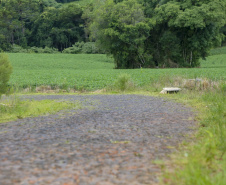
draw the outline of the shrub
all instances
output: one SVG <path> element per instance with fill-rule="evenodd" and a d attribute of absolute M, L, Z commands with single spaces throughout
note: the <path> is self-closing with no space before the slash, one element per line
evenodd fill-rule
<path fill-rule="evenodd" d="M 29 49 L 30 53 L 43 53 L 43 49 L 38 47 L 34 47 L 36 46 L 32 47 Z"/>
<path fill-rule="evenodd" d="M 12 67 L 10 63 L 7 55 L 2 53 L 1 55 L 0 53 L 0 98 L 1 96 L 1 95 L 6 93 L 8 89 L 7 82 L 9 81 L 11 73 L 12 73 Z"/>
<path fill-rule="evenodd" d="M 46 46 L 44 49 L 39 47 L 32 47 L 29 49 L 30 53 L 56 53 L 59 51 L 55 48 L 50 48 Z"/>
<path fill-rule="evenodd" d="M 95 42 L 77 42 L 71 47 L 67 48 L 63 50 L 63 53 L 72 54 L 84 53 L 85 54 L 104 54 L 104 51 L 101 50 L 97 48 Z"/>
<path fill-rule="evenodd" d="M 224 82 L 223 81 L 220 85 L 220 91 L 225 94 L 226 94 L 226 83 Z"/>
<path fill-rule="evenodd" d="M 83 45 L 82 49 L 82 53 L 89 54 L 94 54 L 99 53 L 99 51 L 94 42 L 87 42 Z"/>
<path fill-rule="evenodd" d="M 55 48 L 50 48 L 46 46 L 43 50 L 43 53 L 57 53 L 59 51 Z"/>
<path fill-rule="evenodd" d="M 63 53 L 72 54 L 76 54 L 80 53 L 81 50 L 82 49 L 73 45 L 72 47 L 67 48 L 63 50 Z"/>
<path fill-rule="evenodd" d="M 18 45 L 14 44 L 11 49 L 10 52 L 15 53 L 27 53 L 27 50 L 22 47 Z"/>
<path fill-rule="evenodd" d="M 24 48 L 18 45 L 15 45 L 15 44 L 11 47 L 13 48 L 9 51 L 12 53 L 56 53 L 59 51 L 55 48 L 50 48 L 46 46 L 45 48 L 37 47 L 35 46 L 28 49 L 24 49 Z"/>
<path fill-rule="evenodd" d="M 135 89 L 135 85 L 132 80 L 130 75 L 126 74 L 123 74 L 119 75 L 117 79 L 112 86 L 111 86 L 106 89 L 111 91 L 113 90 L 120 91 L 131 91 Z"/>

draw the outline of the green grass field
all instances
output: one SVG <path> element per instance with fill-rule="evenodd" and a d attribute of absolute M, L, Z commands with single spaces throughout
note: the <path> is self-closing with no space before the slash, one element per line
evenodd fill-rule
<path fill-rule="evenodd" d="M 95 54 L 79 54 L 75 55 L 69 54 L 35 54 L 13 53 L 8 54 L 13 67 L 13 72 L 9 84 L 15 86 L 20 87 L 39 86 L 43 85 L 58 86 L 66 85 L 69 87 L 78 89 L 82 88 L 88 90 L 94 90 L 101 89 L 114 82 L 120 74 L 125 73 L 129 74 L 134 82 L 139 86 L 149 85 L 155 80 L 161 78 L 170 78 L 179 76 L 186 79 L 197 78 L 207 78 L 213 80 L 226 80 L 226 75 L 225 71 L 226 67 L 226 54 L 212 56 L 208 57 L 206 61 L 201 61 L 201 67 L 199 68 L 156 69 L 133 69 L 135 70 L 127 69 L 114 69 L 114 65 L 113 60 L 105 55 Z"/>

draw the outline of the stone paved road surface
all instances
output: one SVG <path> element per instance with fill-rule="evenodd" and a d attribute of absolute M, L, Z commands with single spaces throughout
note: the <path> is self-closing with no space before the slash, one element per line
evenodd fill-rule
<path fill-rule="evenodd" d="M 27 96 L 23 98 L 26 98 L 39 100 L 44 99 L 52 99 L 78 101 L 82 102 L 84 108 L 80 110 L 73 110 L 61 112 L 55 115 L 51 115 L 34 118 L 27 118 L 12 122 L 0 124 L 0 185 L 26 185 L 30 184 L 39 185 L 111 185 L 115 184 L 122 185 L 134 185 L 153 184 L 158 182 L 156 175 L 159 171 L 158 167 L 154 165 L 153 160 L 166 159 L 170 152 L 174 151 L 173 147 L 183 140 L 185 135 L 191 133 L 194 125 L 193 119 L 194 115 L 189 108 L 177 103 L 149 96 L 133 95 L 94 95 L 90 96 L 68 95 L 50 95 L 48 96 Z"/>

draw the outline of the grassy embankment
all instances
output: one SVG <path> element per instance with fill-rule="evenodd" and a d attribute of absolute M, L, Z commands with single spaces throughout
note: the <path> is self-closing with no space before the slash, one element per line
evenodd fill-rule
<path fill-rule="evenodd" d="M 17 119 L 21 119 L 27 117 L 35 117 L 40 115 L 53 114 L 60 111 L 60 110 L 71 109 L 77 109 L 81 108 L 81 104 L 79 102 L 59 101 L 48 100 L 36 101 L 29 100 L 23 101 L 18 98 L 19 97 L 13 96 L 8 97 L 10 98 L 5 98 L 1 100 L 0 101 L 0 123 L 5 122 L 12 121 Z"/>
<path fill-rule="evenodd" d="M 224 185 L 226 181 L 226 154 L 225 156 L 226 148 L 226 99 L 226 87 L 225 84 L 216 89 L 199 91 L 189 91 L 170 96 L 177 101 L 184 103 L 193 107 L 198 114 L 196 118 L 198 126 L 197 133 L 192 137 L 192 142 L 186 143 L 182 143 L 178 151 L 172 155 L 170 161 L 166 162 L 157 162 L 163 169 L 162 184 L 199 185 Z"/>
<path fill-rule="evenodd" d="M 182 144 L 180 150 L 175 154 L 171 156 L 171 161 L 162 163 L 164 170 L 164 174 L 162 178 L 162 184 L 199 185 L 222 185 L 226 184 L 226 112 L 226 85 L 225 81 L 226 55 L 226 47 L 222 48 L 218 48 L 211 51 L 211 55 L 207 60 L 202 62 L 202 66 L 206 68 L 215 68 L 217 76 L 217 68 L 221 68 L 225 71 L 221 74 L 223 78 L 221 82 L 217 80 L 214 88 L 209 88 L 202 90 L 191 90 L 171 97 L 179 101 L 193 106 L 198 113 L 197 119 L 199 128 L 196 135 L 194 137 L 192 143 L 186 143 Z"/>
<path fill-rule="evenodd" d="M 225 49 L 221 51 L 216 50 L 213 56 L 208 57 L 207 61 L 201 61 L 201 68 L 189 69 L 146 69 L 124 70 L 114 70 L 112 60 L 102 55 L 73 55 L 55 54 L 51 55 L 43 54 L 10 54 L 10 59 L 14 68 L 14 71 L 9 85 L 19 88 L 22 87 L 34 87 L 42 85 L 54 87 L 75 88 L 79 91 L 79 88 L 84 88 L 88 90 L 94 90 L 101 89 L 107 86 L 110 92 L 122 92 L 119 90 L 124 90 L 128 89 L 133 93 L 138 90 L 140 94 L 157 95 L 163 86 L 176 85 L 185 88 L 181 93 L 173 95 L 161 95 L 168 98 L 172 98 L 180 102 L 191 105 L 200 114 L 197 116 L 198 124 L 198 130 L 191 143 L 186 143 L 182 144 L 181 149 L 174 155 L 172 155 L 172 160 L 167 162 L 161 162 L 160 166 L 162 166 L 164 173 L 162 180 L 163 184 L 210 185 L 223 185 L 226 181 L 226 157 L 225 153 L 226 149 L 226 145 L 225 141 L 226 135 L 226 124 L 225 115 L 226 105 L 225 94 L 226 90 L 225 79 L 226 56 Z M 185 80 L 190 78 L 203 78 L 202 83 Z M 123 73 L 128 75 L 117 76 Z M 170 168 L 171 172 L 167 172 Z"/>

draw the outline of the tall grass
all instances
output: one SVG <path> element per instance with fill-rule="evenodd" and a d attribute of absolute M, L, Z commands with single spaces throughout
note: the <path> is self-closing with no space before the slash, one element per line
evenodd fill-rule
<path fill-rule="evenodd" d="M 106 89 L 108 91 L 119 91 L 117 92 L 133 91 L 135 89 L 135 85 L 129 74 L 123 73 L 125 74 L 120 74 L 113 84 L 108 86 Z"/>
<path fill-rule="evenodd" d="M 226 98 L 225 83 L 219 85 L 219 87 L 213 90 L 197 91 L 194 90 L 183 93 L 179 95 L 172 95 L 181 101 L 191 105 L 199 112 L 199 116 L 197 117 L 199 129 L 197 133 L 193 139 L 193 142 L 182 146 L 178 153 L 172 156 L 171 160 L 168 165 L 168 169 L 172 169 L 170 173 L 165 171 L 162 180 L 162 184 L 166 184 L 171 185 L 175 184 L 186 185 L 224 185 L 226 181 L 226 175 L 225 177 L 226 169 L 226 144 L 225 140 L 226 136 Z"/>
<path fill-rule="evenodd" d="M 12 120 L 21 119 L 27 117 L 35 117 L 41 115 L 49 114 L 53 114 L 61 110 L 70 109 L 77 109 L 81 108 L 81 106 L 79 102 L 60 101 L 48 100 L 35 101 L 31 100 L 22 101 L 18 96 L 13 95 L 11 96 L 6 98 L 0 99 L 0 123 L 3 122 L 14 121 Z"/>

